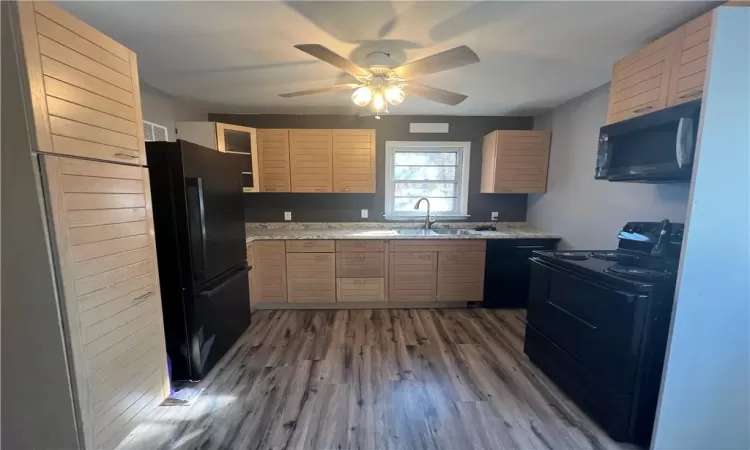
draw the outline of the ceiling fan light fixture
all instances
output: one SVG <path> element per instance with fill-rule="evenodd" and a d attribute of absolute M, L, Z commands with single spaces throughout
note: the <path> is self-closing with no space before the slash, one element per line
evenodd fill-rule
<path fill-rule="evenodd" d="M 368 105 L 373 98 L 373 93 L 372 89 L 368 86 L 364 86 L 355 90 L 351 98 L 354 104 L 361 107 Z"/>
<path fill-rule="evenodd" d="M 377 90 L 372 97 L 372 107 L 374 111 L 379 112 L 383 111 L 386 106 L 386 101 L 384 96 L 381 90 Z"/>
<path fill-rule="evenodd" d="M 403 91 L 400 86 L 392 85 L 386 89 L 385 94 L 385 98 L 391 105 L 396 106 L 400 104 L 404 101 L 405 97 L 405 93 Z"/>

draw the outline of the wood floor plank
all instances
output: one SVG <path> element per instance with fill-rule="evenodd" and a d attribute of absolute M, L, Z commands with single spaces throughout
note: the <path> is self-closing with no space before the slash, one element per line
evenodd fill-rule
<path fill-rule="evenodd" d="M 524 311 L 462 310 L 420 310 L 259 311 L 254 313 L 252 326 L 198 386 L 206 391 L 189 407 L 159 407 L 120 444 L 121 449 L 342 449 L 527 449 L 622 450 L 634 447 L 613 442 L 523 355 Z"/>

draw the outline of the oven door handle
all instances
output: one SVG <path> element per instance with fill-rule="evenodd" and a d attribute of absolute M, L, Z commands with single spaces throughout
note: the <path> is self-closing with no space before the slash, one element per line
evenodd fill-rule
<path fill-rule="evenodd" d="M 598 329 L 598 327 L 589 323 L 567 310 L 562 307 L 551 301 L 547 300 L 547 303 L 572 318 L 585 325 L 591 329 L 594 330 Z"/>

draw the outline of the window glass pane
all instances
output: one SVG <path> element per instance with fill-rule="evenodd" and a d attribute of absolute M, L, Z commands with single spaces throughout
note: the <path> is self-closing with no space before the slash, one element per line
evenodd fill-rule
<path fill-rule="evenodd" d="M 403 165 L 446 165 L 453 166 L 457 165 L 457 152 L 401 152 L 397 151 L 394 155 L 394 162 L 396 166 Z"/>
<path fill-rule="evenodd" d="M 451 181 L 455 180 L 456 174 L 456 167 L 442 166 L 396 166 L 394 169 L 394 180 L 447 180 Z"/>
<path fill-rule="evenodd" d="M 399 197 L 455 197 L 456 195 L 457 188 L 456 184 L 450 183 L 410 183 L 396 182 L 394 188 L 394 196 Z"/>
<path fill-rule="evenodd" d="M 426 203 L 423 202 L 418 211 L 413 208 L 420 197 L 396 197 L 394 200 L 394 212 L 426 213 Z M 457 198 L 429 198 L 431 212 L 457 212 Z"/>

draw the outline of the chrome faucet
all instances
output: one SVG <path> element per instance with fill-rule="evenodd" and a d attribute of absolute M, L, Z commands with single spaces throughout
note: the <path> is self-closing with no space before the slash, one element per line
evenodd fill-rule
<path fill-rule="evenodd" d="M 415 210 L 418 210 L 423 200 L 427 203 L 427 211 L 425 219 L 425 230 L 430 230 L 432 224 L 433 224 L 437 221 L 433 220 L 430 220 L 430 203 L 428 199 L 426 198 L 420 198 L 417 202 L 414 207 Z"/>

